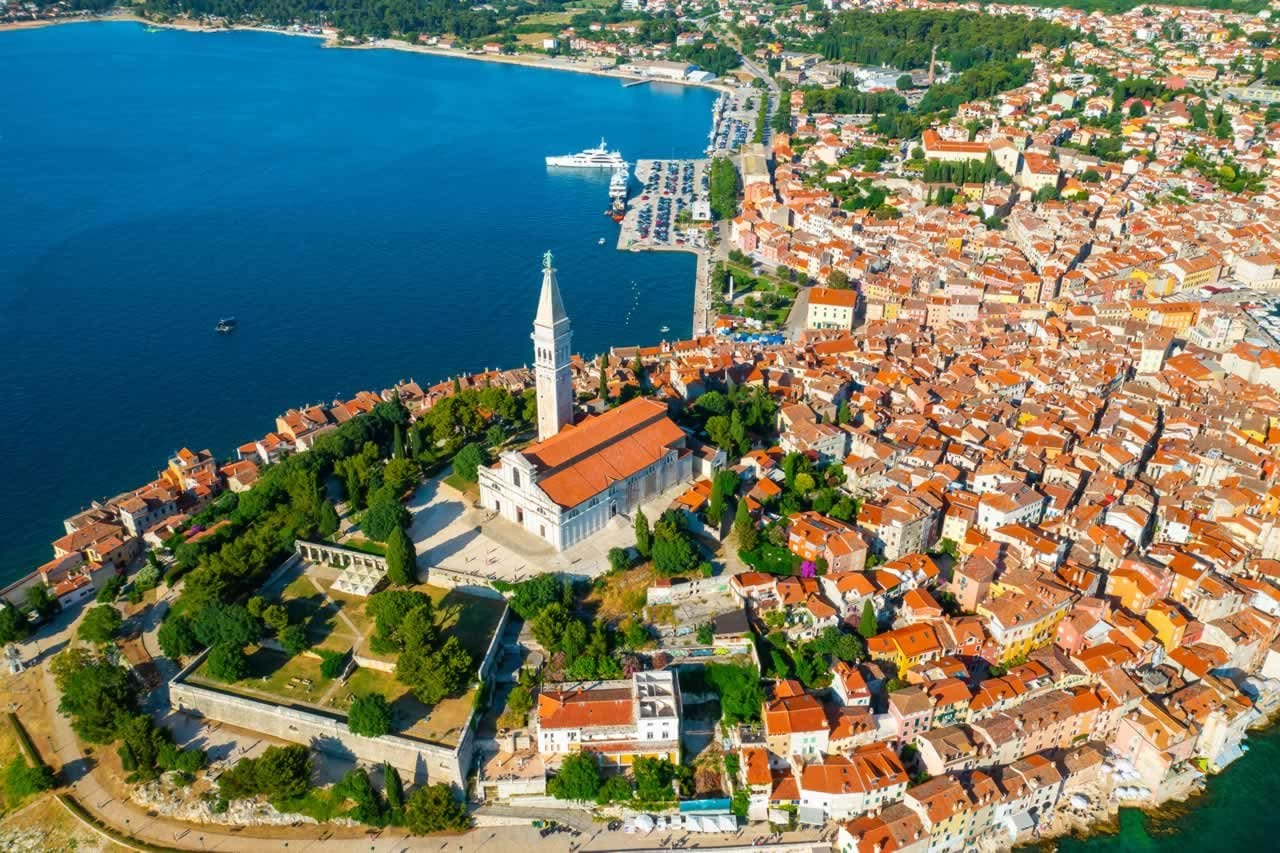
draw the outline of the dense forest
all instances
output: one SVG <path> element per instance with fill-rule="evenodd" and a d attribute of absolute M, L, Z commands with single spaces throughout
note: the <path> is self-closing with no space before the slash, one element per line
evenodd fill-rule
<path fill-rule="evenodd" d="M 871 65 L 881 65 L 904 69 L 927 67 L 933 47 L 937 46 L 939 58 L 949 62 L 953 71 L 961 72 L 988 62 L 1008 61 L 1037 43 L 1051 47 L 1065 45 L 1079 34 L 1061 25 L 1019 16 L 991 16 L 970 12 L 909 10 L 874 13 L 850 12 L 834 16 L 822 34 L 816 38 L 815 47 L 828 59 Z"/>

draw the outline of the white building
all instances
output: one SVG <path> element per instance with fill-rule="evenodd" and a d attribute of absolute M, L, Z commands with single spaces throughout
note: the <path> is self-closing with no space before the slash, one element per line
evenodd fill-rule
<path fill-rule="evenodd" d="M 843 290 L 821 287 L 813 287 L 810 291 L 806 327 L 813 329 L 834 329 L 848 331 L 854 327 L 857 293 L 852 290 Z"/>
<path fill-rule="evenodd" d="M 570 370 L 570 328 L 549 256 L 545 259 L 541 294 L 533 334 L 540 441 L 521 450 L 505 451 L 495 466 L 479 470 L 480 503 L 561 550 L 573 546 L 605 526 L 616 515 L 628 515 L 646 501 L 691 478 L 693 459 L 683 431 L 668 417 L 665 405 L 639 397 L 604 413 L 573 423 L 573 391 Z"/>
<path fill-rule="evenodd" d="M 609 765 L 629 765 L 638 757 L 652 757 L 679 762 L 681 701 L 678 684 L 672 670 L 636 672 L 630 680 L 623 680 L 561 685 L 543 690 L 538 699 L 538 751 L 544 755 L 591 751 Z"/>

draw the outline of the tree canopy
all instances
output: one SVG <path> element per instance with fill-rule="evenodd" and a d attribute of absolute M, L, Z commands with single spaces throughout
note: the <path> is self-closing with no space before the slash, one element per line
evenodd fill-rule
<path fill-rule="evenodd" d="M 348 728 L 355 734 L 370 737 L 379 737 L 386 734 L 391 730 L 392 718 L 392 710 L 384 695 L 377 693 L 370 693 L 358 696 L 354 699 L 348 711 Z"/>

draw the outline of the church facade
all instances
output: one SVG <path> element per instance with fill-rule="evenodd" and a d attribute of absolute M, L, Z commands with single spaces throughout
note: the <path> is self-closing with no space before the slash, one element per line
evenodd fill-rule
<path fill-rule="evenodd" d="M 542 287 L 533 329 L 539 441 L 523 449 L 504 452 L 495 466 L 479 469 L 480 504 L 561 550 L 574 546 L 606 526 L 617 515 L 629 516 L 645 501 L 691 478 L 693 460 L 683 431 L 669 418 L 664 404 L 637 398 L 604 413 L 574 422 L 570 356 L 571 330 L 549 254 L 544 260 Z"/>

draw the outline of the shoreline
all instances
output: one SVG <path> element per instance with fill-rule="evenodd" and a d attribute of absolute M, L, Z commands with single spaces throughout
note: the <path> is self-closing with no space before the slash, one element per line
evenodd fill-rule
<path fill-rule="evenodd" d="M 131 12 L 81 15 L 0 24 L 0 33 L 83 23 L 132 23 L 163 29 L 197 33 L 254 32 L 322 40 L 325 48 L 353 50 L 386 50 L 472 60 L 528 68 L 552 70 L 606 77 L 632 82 L 644 81 L 652 84 L 705 89 L 726 93 L 730 89 L 718 80 L 709 82 L 655 79 L 621 71 L 607 65 L 595 65 L 536 54 L 491 54 L 413 44 L 396 39 L 380 39 L 365 43 L 345 44 L 328 35 L 260 25 L 209 26 L 189 19 L 178 19 L 167 22 L 156 22 Z"/>
<path fill-rule="evenodd" d="M 705 89 L 725 94 L 732 90 L 718 80 L 711 82 L 659 80 L 628 73 L 602 65 L 595 66 L 534 54 L 490 54 L 412 44 L 394 39 L 380 39 L 369 43 L 343 44 L 334 37 L 319 33 L 304 32 L 266 26 L 236 25 L 218 28 L 184 18 L 158 23 L 130 11 L 101 14 L 89 14 L 0 24 L 0 33 L 87 23 L 129 23 L 169 30 L 198 33 L 254 32 L 322 40 L 322 48 L 352 50 L 388 50 L 449 58 L 473 60 L 523 68 L 568 72 L 651 84 Z M 628 249 L 616 245 L 617 251 L 671 251 L 692 254 L 696 259 L 694 291 L 691 309 L 691 337 L 698 337 L 709 332 L 711 304 L 705 290 L 710 265 L 702 250 L 682 247 L 644 247 Z"/>

